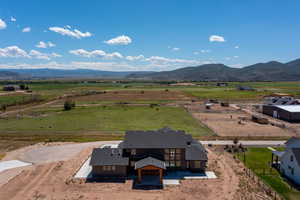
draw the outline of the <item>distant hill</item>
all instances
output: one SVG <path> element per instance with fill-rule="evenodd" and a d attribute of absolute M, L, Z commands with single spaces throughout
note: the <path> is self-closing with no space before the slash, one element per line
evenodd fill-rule
<path fill-rule="evenodd" d="M 39 79 L 62 78 L 82 78 L 123 79 L 127 78 L 137 80 L 149 80 L 168 81 L 172 80 L 179 81 L 253 81 L 300 81 L 300 59 L 299 59 L 286 63 L 282 63 L 275 61 L 264 63 L 259 63 L 241 68 L 235 68 L 229 67 L 223 64 L 208 64 L 192 67 L 186 67 L 170 71 L 156 72 L 141 71 L 135 72 L 126 71 L 122 72 L 103 71 L 99 70 L 81 69 L 68 70 L 60 69 L 50 69 L 46 68 L 42 69 L 0 69 L 0 80 L 23 79 Z"/>
<path fill-rule="evenodd" d="M 80 69 L 69 70 L 59 69 L 53 69 L 43 68 L 41 69 L 5 69 L 5 71 L 21 75 L 23 77 L 25 77 L 33 79 L 37 79 L 58 78 L 124 78 L 128 75 L 133 73 L 133 71 L 123 72 L 101 71 L 100 70 Z M 139 73 L 145 74 L 149 72 L 134 72 L 134 73 L 139 74 L 141 74 Z"/>
<path fill-rule="evenodd" d="M 18 73 L 9 71 L 4 71 L 0 70 L 0 81 L 1 79 L 4 80 L 18 79 L 20 76 Z"/>
<path fill-rule="evenodd" d="M 169 71 L 158 72 L 143 74 L 131 74 L 126 77 L 129 78 L 134 78 L 152 80 L 171 80 L 204 81 L 300 81 L 300 59 L 286 63 L 282 63 L 275 61 L 264 63 L 259 63 L 249 66 L 242 68 L 232 68 L 222 64 L 206 64 L 201 66 L 180 68 L 180 69 Z"/>

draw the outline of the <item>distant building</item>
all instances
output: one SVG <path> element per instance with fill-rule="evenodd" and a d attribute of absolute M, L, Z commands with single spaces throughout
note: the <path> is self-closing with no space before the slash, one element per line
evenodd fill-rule
<path fill-rule="evenodd" d="M 282 174 L 284 176 L 288 178 L 294 182 L 295 183 L 300 185 L 300 138 L 292 137 L 292 138 L 288 140 L 285 144 L 285 151 L 272 151 L 272 162 L 273 166 L 276 166 Z"/>
<path fill-rule="evenodd" d="M 156 131 L 126 131 L 125 138 L 116 148 L 95 148 L 92 153 L 90 164 L 92 167 L 92 173 L 93 177 L 126 177 L 131 174 L 136 174 L 138 177 L 138 182 L 141 183 L 144 177 L 150 175 L 156 177 L 158 183 L 162 184 L 162 178 L 164 173 L 170 170 L 186 170 L 198 172 L 202 172 L 205 171 L 208 158 L 205 148 L 197 140 L 193 139 L 191 135 L 187 134 L 183 131 L 176 131 L 168 128 L 164 128 Z"/>
<path fill-rule="evenodd" d="M 241 91 L 254 91 L 254 89 L 252 87 L 248 86 L 238 86 L 237 89 Z"/>
<path fill-rule="evenodd" d="M 216 84 L 216 86 L 223 87 L 227 87 L 228 85 L 229 84 L 224 82 L 220 82 Z"/>
<path fill-rule="evenodd" d="M 264 98 L 264 104 L 267 105 L 300 105 L 300 102 L 297 100 L 293 98 L 295 97 L 289 96 L 269 96 Z"/>
<path fill-rule="evenodd" d="M 273 117 L 279 119 L 291 122 L 300 122 L 300 105 L 263 105 L 262 108 L 262 113 Z"/>
<path fill-rule="evenodd" d="M 6 85 L 4 86 L 3 87 L 3 91 L 15 91 L 20 89 L 21 88 L 17 85 Z"/>

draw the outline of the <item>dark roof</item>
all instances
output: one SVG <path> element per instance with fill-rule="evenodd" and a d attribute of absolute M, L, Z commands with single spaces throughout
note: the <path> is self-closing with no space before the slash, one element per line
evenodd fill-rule
<path fill-rule="evenodd" d="M 195 141 L 195 142 L 191 144 L 191 145 L 186 148 L 185 155 L 186 160 L 208 160 L 206 151 L 203 146 L 199 143 Z"/>
<path fill-rule="evenodd" d="M 300 148 L 293 148 L 291 149 L 295 157 L 299 167 L 300 165 Z"/>
<path fill-rule="evenodd" d="M 147 157 L 147 158 L 140 160 L 135 163 L 135 169 L 144 168 L 142 167 L 149 166 L 154 166 L 162 169 L 166 169 L 165 162 L 154 158 L 152 157 Z"/>
<path fill-rule="evenodd" d="M 176 131 L 169 128 L 165 128 L 155 131 L 127 131 L 125 137 L 124 141 L 122 145 L 123 148 L 184 148 L 186 147 L 188 142 L 192 142 L 193 140 L 191 135 L 187 134 L 183 131 Z"/>
<path fill-rule="evenodd" d="M 126 157 L 122 157 L 122 153 L 121 149 L 117 148 L 95 148 L 92 153 L 91 158 L 90 164 L 91 166 L 95 166 L 100 165 L 100 166 L 107 165 L 116 165 L 127 166 L 129 162 L 129 159 Z"/>
<path fill-rule="evenodd" d="M 285 144 L 287 146 L 288 146 L 294 143 L 295 142 L 299 141 L 300 139 L 300 138 L 296 137 L 292 136 L 294 137 L 292 137 L 288 140 L 287 141 Z"/>

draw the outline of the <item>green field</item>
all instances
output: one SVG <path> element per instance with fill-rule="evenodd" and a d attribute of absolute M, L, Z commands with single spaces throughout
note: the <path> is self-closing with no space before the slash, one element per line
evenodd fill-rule
<path fill-rule="evenodd" d="M 285 182 L 277 171 L 273 170 L 271 174 L 267 175 L 262 173 L 262 172 L 264 168 L 267 173 L 270 169 L 269 162 L 271 162 L 271 151 L 266 148 L 249 148 L 247 152 L 246 153 L 246 160 L 245 165 L 249 168 L 253 170 L 263 181 L 269 185 L 286 199 L 289 200 L 296 200 L 300 199 L 300 191 L 298 191 L 291 189 L 289 185 Z M 241 155 L 238 157 L 242 160 L 243 160 L 243 156 Z"/>
<path fill-rule="evenodd" d="M 45 133 L 82 133 L 92 132 L 117 133 L 123 133 L 127 130 L 149 130 L 161 128 L 167 126 L 176 129 L 184 130 L 195 136 L 211 135 L 212 133 L 209 129 L 202 125 L 185 111 L 183 108 L 167 107 L 160 107 L 150 108 L 150 106 L 100 106 L 96 107 L 89 107 L 85 108 L 79 107 L 70 111 L 62 111 L 62 108 L 52 108 L 37 110 L 27 113 L 20 118 L 16 118 L 15 116 L 5 119 L 0 119 L 0 129 L 1 133 L 15 133 L 17 132 L 21 134 L 30 133 L 42 134 Z"/>

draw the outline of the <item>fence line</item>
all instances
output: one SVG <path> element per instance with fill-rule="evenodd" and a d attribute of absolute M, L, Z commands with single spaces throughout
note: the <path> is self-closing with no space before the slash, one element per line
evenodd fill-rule
<path fill-rule="evenodd" d="M 259 177 L 256 175 L 255 171 L 256 171 L 259 169 L 256 169 L 255 168 L 253 172 L 250 168 L 245 167 L 245 174 L 255 182 L 260 187 L 261 187 L 266 194 L 271 197 L 275 200 L 281 200 L 285 199 L 283 198 L 272 188 L 267 184 Z M 264 169 L 260 169 L 259 170 L 263 170 L 261 171 L 266 172 L 266 170 Z M 263 174 L 266 175 L 274 175 L 271 173 L 267 174 Z M 270 171 L 272 171 L 271 169 Z"/>

